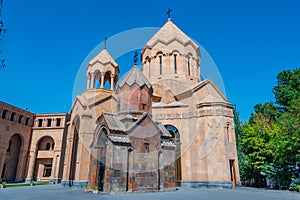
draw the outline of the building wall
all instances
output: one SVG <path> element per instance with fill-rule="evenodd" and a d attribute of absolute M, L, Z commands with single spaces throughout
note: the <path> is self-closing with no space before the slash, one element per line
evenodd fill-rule
<path fill-rule="evenodd" d="M 63 164 L 65 148 L 65 141 L 67 129 L 66 124 L 68 120 L 68 114 L 64 113 L 59 114 L 40 114 L 36 115 L 33 128 L 32 135 L 29 160 L 29 165 L 26 179 L 28 181 L 32 179 L 40 181 L 60 181 L 62 177 L 63 169 Z M 46 172 L 45 168 L 51 171 Z"/>
<path fill-rule="evenodd" d="M 0 178 L 4 181 L 21 181 L 25 179 L 27 167 L 26 165 L 28 156 L 28 149 L 30 145 L 31 135 L 31 125 L 33 121 L 33 114 L 29 112 L 10 105 L 0 101 L 0 174 Z M 12 146 L 9 149 L 9 144 Z"/>

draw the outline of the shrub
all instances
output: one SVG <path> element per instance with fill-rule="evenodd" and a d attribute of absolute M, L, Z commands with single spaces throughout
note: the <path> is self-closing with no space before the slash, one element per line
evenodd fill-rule
<path fill-rule="evenodd" d="M 97 191 L 99 190 L 98 186 L 94 186 L 94 190 L 98 190 Z"/>
<path fill-rule="evenodd" d="M 36 184 L 34 182 L 32 178 L 30 181 L 30 185 L 33 186 Z"/>
<path fill-rule="evenodd" d="M 291 183 L 289 187 L 289 190 L 292 191 L 296 191 L 297 189 L 298 179 L 293 178 Z"/>
<path fill-rule="evenodd" d="M 6 188 L 6 182 L 2 182 L 2 188 Z"/>
<path fill-rule="evenodd" d="M 300 192 L 300 186 L 299 184 L 296 188 L 296 191 L 299 192 Z"/>
<path fill-rule="evenodd" d="M 84 184 L 84 189 L 89 189 L 90 187 L 91 186 L 87 183 Z"/>

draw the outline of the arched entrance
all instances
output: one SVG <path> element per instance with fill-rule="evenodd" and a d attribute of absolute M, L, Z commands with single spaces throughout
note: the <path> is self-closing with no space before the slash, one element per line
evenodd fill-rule
<path fill-rule="evenodd" d="M 18 134 L 14 134 L 9 141 L 9 146 L 7 150 L 5 161 L 5 162 L 2 173 L 1 178 L 7 182 L 13 182 L 15 181 L 17 177 L 16 178 L 19 163 L 19 159 L 22 145 L 22 139 L 20 135 Z"/>
<path fill-rule="evenodd" d="M 41 138 L 40 138 L 38 142 L 37 143 L 37 154 L 38 156 L 36 158 L 34 171 L 33 178 L 34 180 L 43 181 L 49 181 L 51 176 L 52 178 L 53 176 L 53 169 L 52 171 L 53 165 L 52 167 L 53 159 L 53 154 L 55 143 L 53 138 L 49 136 L 45 136 Z"/>
<path fill-rule="evenodd" d="M 98 185 L 99 191 L 103 191 L 104 189 L 105 176 L 106 164 L 106 155 L 107 137 L 107 133 L 108 133 L 105 127 L 102 127 L 99 133 L 97 140 L 98 156 L 97 154 L 98 162 Z"/>
<path fill-rule="evenodd" d="M 79 135 L 80 121 L 78 115 L 73 121 L 73 125 L 72 123 L 73 129 L 73 135 L 72 152 L 71 156 L 70 169 L 69 180 L 73 181 L 74 180 L 75 180 L 76 173 L 77 157 L 78 148 L 79 138 L 78 133 Z M 71 182 L 70 182 L 71 184 L 73 183 Z"/>
<path fill-rule="evenodd" d="M 180 134 L 178 130 L 175 126 L 171 125 L 165 125 L 165 127 L 169 132 L 172 136 L 172 139 L 175 145 L 176 145 L 175 154 L 175 172 L 176 182 L 176 186 L 181 186 L 182 175 L 181 160 L 181 147 L 180 138 Z"/>

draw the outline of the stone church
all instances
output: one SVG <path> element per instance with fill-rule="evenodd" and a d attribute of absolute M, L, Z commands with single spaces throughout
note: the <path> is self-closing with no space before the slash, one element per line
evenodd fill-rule
<path fill-rule="evenodd" d="M 240 185 L 240 181 L 233 118 L 233 106 L 210 79 L 204 80 L 200 79 L 201 54 L 199 46 L 172 22 L 170 18 L 145 45 L 140 56 L 142 67 L 135 66 L 119 81 L 120 67 L 105 48 L 96 57 L 91 60 L 86 68 L 87 78 L 87 89 L 81 94 L 77 96 L 69 113 L 35 114 L 0 101 L 0 170 L 1 180 L 10 182 L 27 181 L 49 181 L 61 184 L 65 186 L 75 186 L 82 187 L 87 183 L 93 188 L 109 193 L 148 191 L 159 191 L 174 190 L 178 187 L 192 188 L 207 187 L 217 187 L 230 188 Z"/>

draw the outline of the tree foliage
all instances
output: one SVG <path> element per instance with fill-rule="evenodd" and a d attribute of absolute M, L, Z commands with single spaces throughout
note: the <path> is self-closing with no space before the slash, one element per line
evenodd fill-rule
<path fill-rule="evenodd" d="M 300 70 L 296 68 L 295 70 L 289 70 L 281 72 L 277 77 L 277 85 L 272 89 L 277 103 L 270 102 L 262 104 L 260 103 L 254 106 L 254 113 L 251 114 L 249 121 L 242 124 L 238 119 L 238 113 L 235 111 L 237 118 L 235 118 L 237 143 L 241 178 L 243 183 L 249 186 L 262 187 L 266 186 L 266 180 L 270 178 L 278 189 L 288 188 L 294 178 L 299 175 L 298 166 L 300 163 Z"/>

